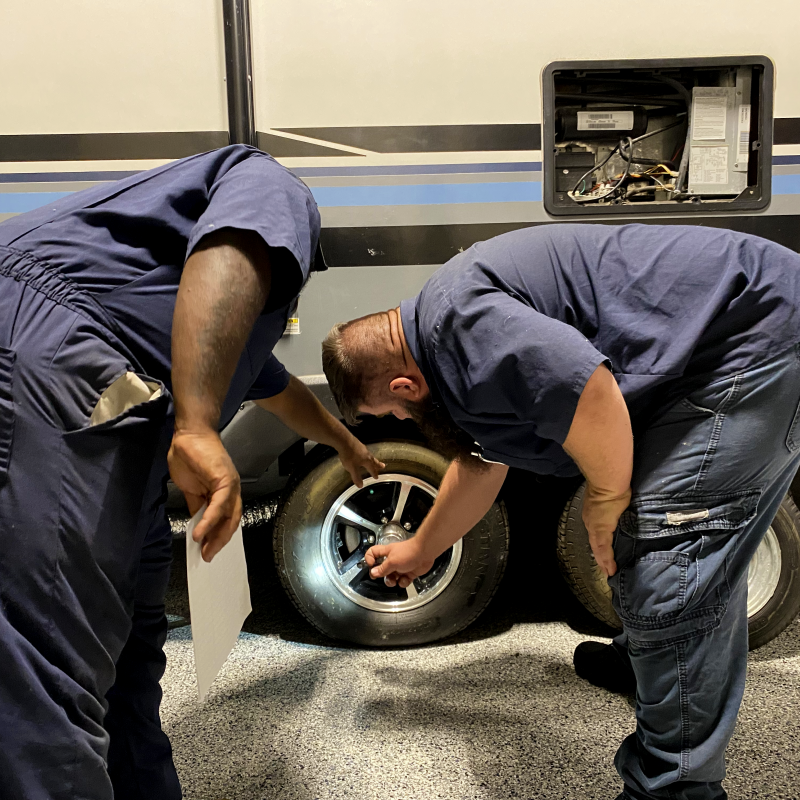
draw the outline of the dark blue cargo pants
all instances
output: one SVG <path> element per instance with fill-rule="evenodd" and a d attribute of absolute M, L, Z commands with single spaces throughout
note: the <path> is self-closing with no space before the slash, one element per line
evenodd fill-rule
<path fill-rule="evenodd" d="M 737 375 L 714 382 L 675 405 L 636 439 L 632 503 L 621 519 L 613 547 L 619 571 L 610 579 L 615 607 L 625 627 L 616 644 L 627 649 L 637 680 L 637 730 L 624 741 L 615 759 L 628 799 L 717 800 L 728 797 L 720 783 L 725 774 L 724 752 L 732 734 L 744 690 L 748 644 L 747 619 L 747 568 L 800 464 L 800 352 L 795 345 L 780 356 Z"/>
<path fill-rule="evenodd" d="M 167 474 L 166 457 L 172 430 L 171 398 L 166 390 L 94 425 L 92 416 L 102 394 L 127 372 L 142 373 L 97 304 L 30 257 L 0 247 L 0 796 L 21 800 L 79 800 L 178 799 L 181 795 L 168 741 L 159 723 L 160 686 L 165 661 L 162 648 L 167 628 L 163 602 L 169 574 L 171 538 L 163 507 Z"/>

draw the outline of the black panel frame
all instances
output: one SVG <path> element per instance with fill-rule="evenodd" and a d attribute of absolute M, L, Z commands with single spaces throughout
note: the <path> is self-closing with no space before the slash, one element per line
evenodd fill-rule
<path fill-rule="evenodd" d="M 545 211 L 553 217 L 638 216 L 645 214 L 669 215 L 680 214 L 724 215 L 733 212 L 760 212 L 769 206 L 771 199 L 771 171 L 772 165 L 774 64 L 767 56 L 685 58 L 679 59 L 641 59 L 598 61 L 562 61 L 549 63 L 542 72 L 542 126 L 543 202 Z M 555 98 L 554 80 L 555 73 L 565 70 L 665 69 L 685 67 L 721 68 L 734 66 L 757 66 L 762 68 L 758 93 L 758 140 L 761 146 L 756 152 L 759 158 L 757 187 L 753 187 L 754 197 L 739 197 L 729 202 L 719 203 L 717 209 L 710 203 L 683 202 L 650 204 L 642 203 L 627 205 L 565 207 L 556 204 L 555 173 Z"/>

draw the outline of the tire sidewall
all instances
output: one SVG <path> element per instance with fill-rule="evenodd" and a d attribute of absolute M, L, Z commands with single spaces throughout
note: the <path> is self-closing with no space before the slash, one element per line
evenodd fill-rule
<path fill-rule="evenodd" d="M 771 526 L 779 543 L 781 554 L 781 570 L 776 590 L 762 609 L 748 618 L 749 648 L 753 650 L 772 640 L 794 620 L 800 609 L 800 543 L 799 534 L 800 516 L 793 501 L 787 496 L 781 504 Z"/>

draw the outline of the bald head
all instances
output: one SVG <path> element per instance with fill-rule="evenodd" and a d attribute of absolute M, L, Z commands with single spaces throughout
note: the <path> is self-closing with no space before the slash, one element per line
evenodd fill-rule
<path fill-rule="evenodd" d="M 424 386 L 424 380 L 407 347 L 398 308 L 335 325 L 322 343 L 323 369 L 342 415 L 349 424 L 356 424 L 358 415 L 368 407 L 395 400 L 392 385 L 397 382 L 415 382 Z"/>

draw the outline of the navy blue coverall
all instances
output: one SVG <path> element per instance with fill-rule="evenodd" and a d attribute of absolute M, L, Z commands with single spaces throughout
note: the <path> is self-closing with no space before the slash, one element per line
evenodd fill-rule
<path fill-rule="evenodd" d="M 175 162 L 109 185 L 95 187 L 0 224 L 0 796 L 20 800 L 176 800 L 182 793 L 159 715 L 167 624 L 164 601 L 170 566 L 171 536 L 163 507 L 173 415 L 170 387 L 172 314 L 184 262 L 206 235 L 228 227 L 257 233 L 270 248 L 273 278 L 269 301 L 252 330 L 223 407 L 221 425 L 231 418 L 243 399 L 274 396 L 287 386 L 289 375 L 272 354 L 296 298 L 309 275 L 319 239 L 320 216 L 308 188 L 265 153 L 243 146 L 233 146 Z M 115 414 L 97 417 L 98 401 L 134 373 L 140 396 Z"/>
<path fill-rule="evenodd" d="M 731 231 L 684 226 L 551 225 L 519 230 L 473 246 L 436 272 L 415 299 L 402 302 L 400 312 L 407 343 L 431 390 L 456 422 L 473 437 L 487 459 L 544 474 L 577 475 L 578 469 L 563 449 L 583 388 L 600 364 L 610 367 L 626 402 L 634 431 L 633 497 L 613 540 L 618 572 L 610 579 L 614 604 L 625 630 L 615 644 L 628 652 L 637 680 L 637 731 L 624 741 L 615 759 L 627 800 L 722 800 L 725 750 L 732 733 L 744 689 L 747 652 L 747 568 L 800 463 L 800 256 L 772 242 Z"/>

